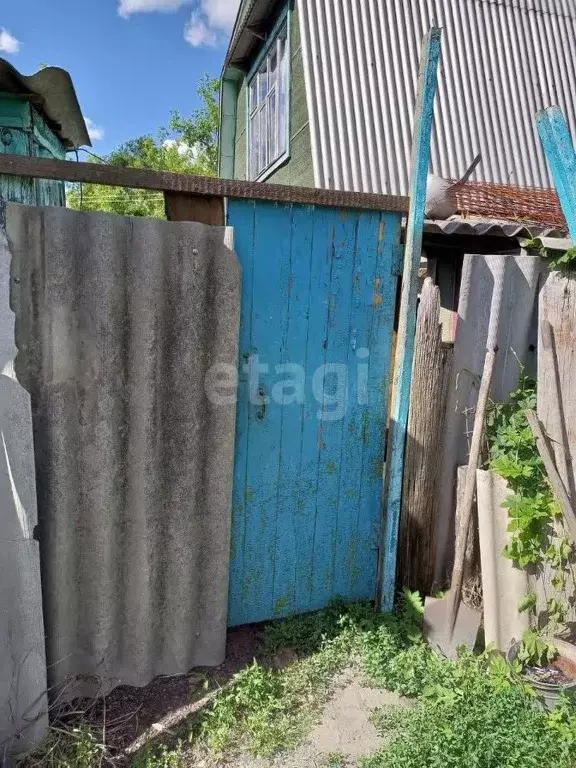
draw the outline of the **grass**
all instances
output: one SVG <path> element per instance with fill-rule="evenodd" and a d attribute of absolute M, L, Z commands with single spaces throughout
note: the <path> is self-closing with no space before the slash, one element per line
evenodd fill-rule
<path fill-rule="evenodd" d="M 422 604 L 417 596 L 406 594 L 399 614 L 391 616 L 377 615 L 369 605 L 335 606 L 314 615 L 294 618 L 272 624 L 265 630 L 264 655 L 270 658 L 283 647 L 295 651 L 299 659 L 282 671 L 257 661 L 241 672 L 216 697 L 194 724 L 188 727 L 175 747 L 155 746 L 133 759 L 135 768 L 176 768 L 194 764 L 197 755 L 209 753 L 216 758 L 242 749 L 265 758 L 296 746 L 312 725 L 332 691 L 336 674 L 352 664 L 360 665 L 370 683 L 417 699 L 413 710 L 383 710 L 374 716 L 375 725 L 386 738 L 382 751 L 364 761 L 364 768 L 553 768 L 572 768 L 576 763 L 576 709 L 568 700 L 552 715 L 538 710 L 529 689 L 515 678 L 512 670 L 501 657 L 489 652 L 479 656 L 464 654 L 456 663 L 441 658 L 424 643 L 421 630 Z M 60 733 L 58 745 L 41 764 L 66 768 L 94 768 L 101 764 L 103 753 L 95 734 L 85 727 L 76 730 L 68 745 Z M 336 767 L 347 764 L 341 754 L 328 755 L 325 765 Z"/>
<path fill-rule="evenodd" d="M 34 768 L 41 766 L 45 768 L 90 768 L 101 765 L 106 748 L 100 742 L 95 731 L 87 723 L 83 723 L 78 726 L 70 729 L 52 728 L 47 743 L 37 752 L 25 758 L 22 763 L 28 768 Z"/>
<path fill-rule="evenodd" d="M 337 752 L 332 752 L 327 755 L 324 761 L 324 768 L 346 768 L 348 762 L 347 758 L 344 754 Z"/>

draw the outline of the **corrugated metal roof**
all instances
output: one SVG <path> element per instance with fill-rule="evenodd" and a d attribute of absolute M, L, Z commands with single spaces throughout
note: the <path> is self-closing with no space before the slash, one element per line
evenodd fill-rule
<path fill-rule="evenodd" d="M 7 61 L 0 58 L 0 91 L 21 95 L 33 102 L 46 118 L 51 127 L 67 149 L 73 149 L 83 146 L 92 146 L 71 77 L 67 71 L 56 67 L 46 67 L 32 76 L 24 76 Z"/>
<path fill-rule="evenodd" d="M 573 4 L 573 0 L 479 0 L 479 2 L 487 3 L 495 5 L 501 5 L 544 13 L 553 13 L 559 15 L 564 15 L 572 18 L 576 18 L 576 9 Z"/>
<path fill-rule="evenodd" d="M 469 219 L 461 217 L 454 217 L 448 220 L 433 220 L 425 222 L 424 231 L 428 234 L 457 235 L 464 236 L 481 236 L 530 239 L 535 238 L 545 238 L 564 239 L 566 234 L 565 230 L 554 228 L 505 221 L 478 219 Z"/>
<path fill-rule="evenodd" d="M 446 179 L 459 178 L 479 150 L 484 158 L 475 176 L 478 180 L 527 187 L 551 187 L 551 182 L 533 118 L 539 109 L 558 103 L 566 112 L 571 130 L 576 135 L 576 56 L 573 43 L 576 38 L 576 8 L 565 0 L 411 0 L 298 0 L 306 75 L 316 184 L 323 187 L 408 194 L 410 153 L 419 57 L 424 33 L 434 22 L 444 28 L 443 53 L 432 152 L 432 171 Z"/>

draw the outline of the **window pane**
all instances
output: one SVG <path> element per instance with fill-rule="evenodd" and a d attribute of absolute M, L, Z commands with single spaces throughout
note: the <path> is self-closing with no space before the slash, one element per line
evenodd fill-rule
<path fill-rule="evenodd" d="M 265 170 L 268 164 L 268 160 L 267 121 L 267 111 L 265 107 L 260 112 L 260 134 L 261 138 L 260 145 L 260 162 L 259 173 Z"/>
<path fill-rule="evenodd" d="M 289 61 L 287 44 L 285 39 L 286 31 L 286 27 L 283 31 L 285 37 L 279 41 L 280 57 L 279 65 L 278 124 L 278 154 L 281 155 L 287 151 L 288 109 L 289 98 L 288 91 Z"/>
<path fill-rule="evenodd" d="M 288 100 L 288 63 L 287 26 L 285 23 L 276 39 L 271 45 L 266 57 L 249 85 L 250 137 L 249 156 L 249 172 L 252 179 L 257 178 L 281 156 L 287 151 Z"/>
<path fill-rule="evenodd" d="M 269 129 L 268 133 L 269 139 L 269 143 L 270 161 L 272 162 L 277 159 L 279 155 L 278 146 L 278 121 L 277 98 L 276 90 L 275 89 L 270 92 L 268 107 L 268 111 Z"/>
<path fill-rule="evenodd" d="M 258 174 L 258 164 L 259 142 L 259 116 L 258 113 L 253 117 L 252 117 L 250 122 L 251 126 L 251 136 L 250 159 L 250 178 L 255 179 Z"/>
<path fill-rule="evenodd" d="M 252 79 L 250 86 L 250 111 L 252 114 L 257 106 L 258 102 L 258 80 L 257 76 Z"/>
<path fill-rule="evenodd" d="M 265 61 L 260 70 L 258 75 L 259 89 L 258 100 L 259 104 L 263 102 L 267 96 L 268 90 L 268 82 L 267 65 L 267 61 Z"/>
<path fill-rule="evenodd" d="M 269 91 L 275 86 L 277 79 L 278 61 L 278 57 L 276 47 L 273 47 L 272 51 L 269 57 L 269 64 L 268 68 L 269 76 Z"/>

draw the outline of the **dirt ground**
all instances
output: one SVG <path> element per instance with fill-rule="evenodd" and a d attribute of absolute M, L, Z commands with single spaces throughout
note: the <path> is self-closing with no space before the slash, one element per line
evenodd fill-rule
<path fill-rule="evenodd" d="M 188 674 L 169 677 L 159 677 L 143 688 L 121 686 L 115 689 L 106 697 L 90 701 L 76 701 L 59 714 L 63 721 L 73 720 L 79 716 L 91 723 L 98 732 L 104 732 L 107 747 L 116 755 L 133 754 L 145 745 L 156 740 L 164 734 L 168 736 L 175 735 L 179 727 L 210 701 L 220 687 L 226 685 L 236 673 L 248 666 L 258 657 L 264 631 L 258 626 L 248 626 L 229 631 L 225 663 L 216 668 L 196 668 Z M 127 764 L 122 759 L 118 759 L 118 765 Z"/>
<path fill-rule="evenodd" d="M 359 758 L 375 752 L 382 746 L 382 741 L 369 719 L 373 710 L 385 707 L 408 707 L 407 702 L 397 695 L 378 689 L 371 689 L 364 686 L 358 673 L 354 670 L 348 670 L 339 680 L 333 697 L 324 710 L 321 720 L 304 743 L 293 752 L 282 755 L 271 761 L 246 757 L 240 757 L 228 764 L 232 768 L 336 768 L 356 766 Z"/>
<path fill-rule="evenodd" d="M 238 672 L 259 657 L 263 634 L 262 627 L 254 626 L 233 630 L 229 633 L 226 662 L 216 669 L 196 669 L 184 676 L 158 678 L 144 688 L 119 687 L 105 698 L 90 702 L 74 702 L 76 716 L 80 711 L 100 731 L 104 731 L 107 745 L 116 756 L 115 765 L 128 765 L 130 756 L 146 745 L 166 737 L 178 736 L 179 728 L 198 711 Z M 357 671 L 350 669 L 338 678 L 333 696 L 327 705 L 317 725 L 298 749 L 269 761 L 248 756 L 237 757 L 224 764 L 232 768 L 338 768 L 356 765 L 359 757 L 375 752 L 382 744 L 370 719 L 372 710 L 386 706 L 406 707 L 407 703 L 397 695 L 366 687 Z M 195 759 L 190 768 L 214 768 L 212 762 Z M 282 666 L 293 659 L 272 659 Z"/>

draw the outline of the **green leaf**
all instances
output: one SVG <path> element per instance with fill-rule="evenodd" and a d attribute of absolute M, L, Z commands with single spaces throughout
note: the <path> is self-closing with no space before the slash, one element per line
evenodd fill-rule
<path fill-rule="evenodd" d="M 522 600 L 518 606 L 518 612 L 523 613 L 532 610 L 536 607 L 537 603 L 537 595 L 534 593 L 530 593 Z"/>

